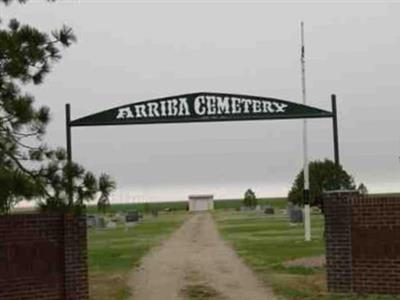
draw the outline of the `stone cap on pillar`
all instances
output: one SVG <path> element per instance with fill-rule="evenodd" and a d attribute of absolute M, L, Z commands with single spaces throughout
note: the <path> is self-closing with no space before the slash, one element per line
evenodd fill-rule
<path fill-rule="evenodd" d="M 356 190 L 331 190 L 333 191 L 329 191 L 323 192 L 323 199 L 326 200 L 332 200 L 345 199 L 349 199 L 355 197 L 357 197 L 361 194 Z"/>
<path fill-rule="evenodd" d="M 360 193 L 356 190 L 332 190 L 328 191 L 324 191 L 323 194 L 331 195 L 332 194 L 358 194 Z"/>

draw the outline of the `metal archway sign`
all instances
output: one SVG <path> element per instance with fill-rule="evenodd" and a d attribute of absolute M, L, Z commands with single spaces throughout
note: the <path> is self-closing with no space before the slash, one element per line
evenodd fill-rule
<path fill-rule="evenodd" d="M 224 93 L 199 92 L 168 97 L 134 103 L 113 108 L 73 120 L 70 117 L 70 105 L 66 103 L 66 124 L 67 150 L 68 160 L 72 161 L 71 128 L 79 126 L 131 125 L 169 123 L 208 122 L 266 120 L 318 118 L 331 118 L 333 122 L 333 139 L 335 164 L 339 164 L 339 150 L 336 99 L 335 95 L 331 95 L 332 112 L 310 106 L 279 99 L 245 95 Z"/>
<path fill-rule="evenodd" d="M 214 93 L 193 93 L 139 102 L 113 108 L 81 118 L 70 122 L 71 126 L 119 125 L 190 122 L 230 121 L 249 120 L 280 119 L 299 118 L 317 118 L 332 117 L 332 113 L 327 111 L 312 107 L 279 99 L 259 97 L 245 95 Z"/>

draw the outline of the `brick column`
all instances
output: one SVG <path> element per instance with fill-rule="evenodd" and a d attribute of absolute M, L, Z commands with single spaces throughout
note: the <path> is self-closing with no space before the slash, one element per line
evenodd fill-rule
<path fill-rule="evenodd" d="M 64 282 L 65 300 L 88 300 L 89 298 L 88 286 L 87 255 L 87 239 L 86 216 L 76 216 L 72 214 L 64 214 L 64 264 L 65 276 Z"/>
<path fill-rule="evenodd" d="M 324 195 L 325 230 L 327 272 L 328 290 L 331 292 L 345 293 L 353 291 L 352 256 L 352 198 L 358 197 L 358 193 L 353 191 L 332 191 Z"/>
<path fill-rule="evenodd" d="M 400 294 L 400 198 L 387 196 L 372 196 L 367 197 L 361 197 L 353 203 L 352 213 L 353 217 L 352 228 L 352 236 L 353 250 L 352 254 L 353 266 L 353 288 L 355 293 L 371 293 Z"/>

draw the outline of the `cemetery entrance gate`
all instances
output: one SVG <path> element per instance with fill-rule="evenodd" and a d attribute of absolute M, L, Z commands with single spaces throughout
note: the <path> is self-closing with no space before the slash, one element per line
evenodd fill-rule
<path fill-rule="evenodd" d="M 313 107 L 280 99 L 234 94 L 201 92 L 174 96 L 134 103 L 116 107 L 80 118 L 71 121 L 70 104 L 66 104 L 66 138 L 68 162 L 72 160 L 71 128 L 81 126 L 129 125 L 169 123 L 208 122 L 266 120 L 288 119 L 331 118 L 333 126 L 333 135 L 334 157 L 335 163 L 339 165 L 339 150 L 336 99 L 335 95 L 331 96 L 332 112 Z"/>

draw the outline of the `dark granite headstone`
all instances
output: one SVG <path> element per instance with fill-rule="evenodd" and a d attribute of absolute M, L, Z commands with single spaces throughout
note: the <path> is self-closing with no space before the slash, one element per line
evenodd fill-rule
<path fill-rule="evenodd" d="M 303 212 L 301 208 L 297 206 L 289 206 L 288 208 L 288 212 L 289 218 L 291 223 L 299 223 L 303 222 Z"/>
<path fill-rule="evenodd" d="M 131 211 L 130 213 L 129 211 L 125 217 L 125 221 L 128 222 L 135 222 L 139 221 L 140 216 L 139 212 L 135 211 Z"/>
<path fill-rule="evenodd" d="M 274 213 L 274 209 L 273 207 L 268 205 L 269 206 L 265 206 L 264 211 L 265 214 L 273 215 Z"/>

